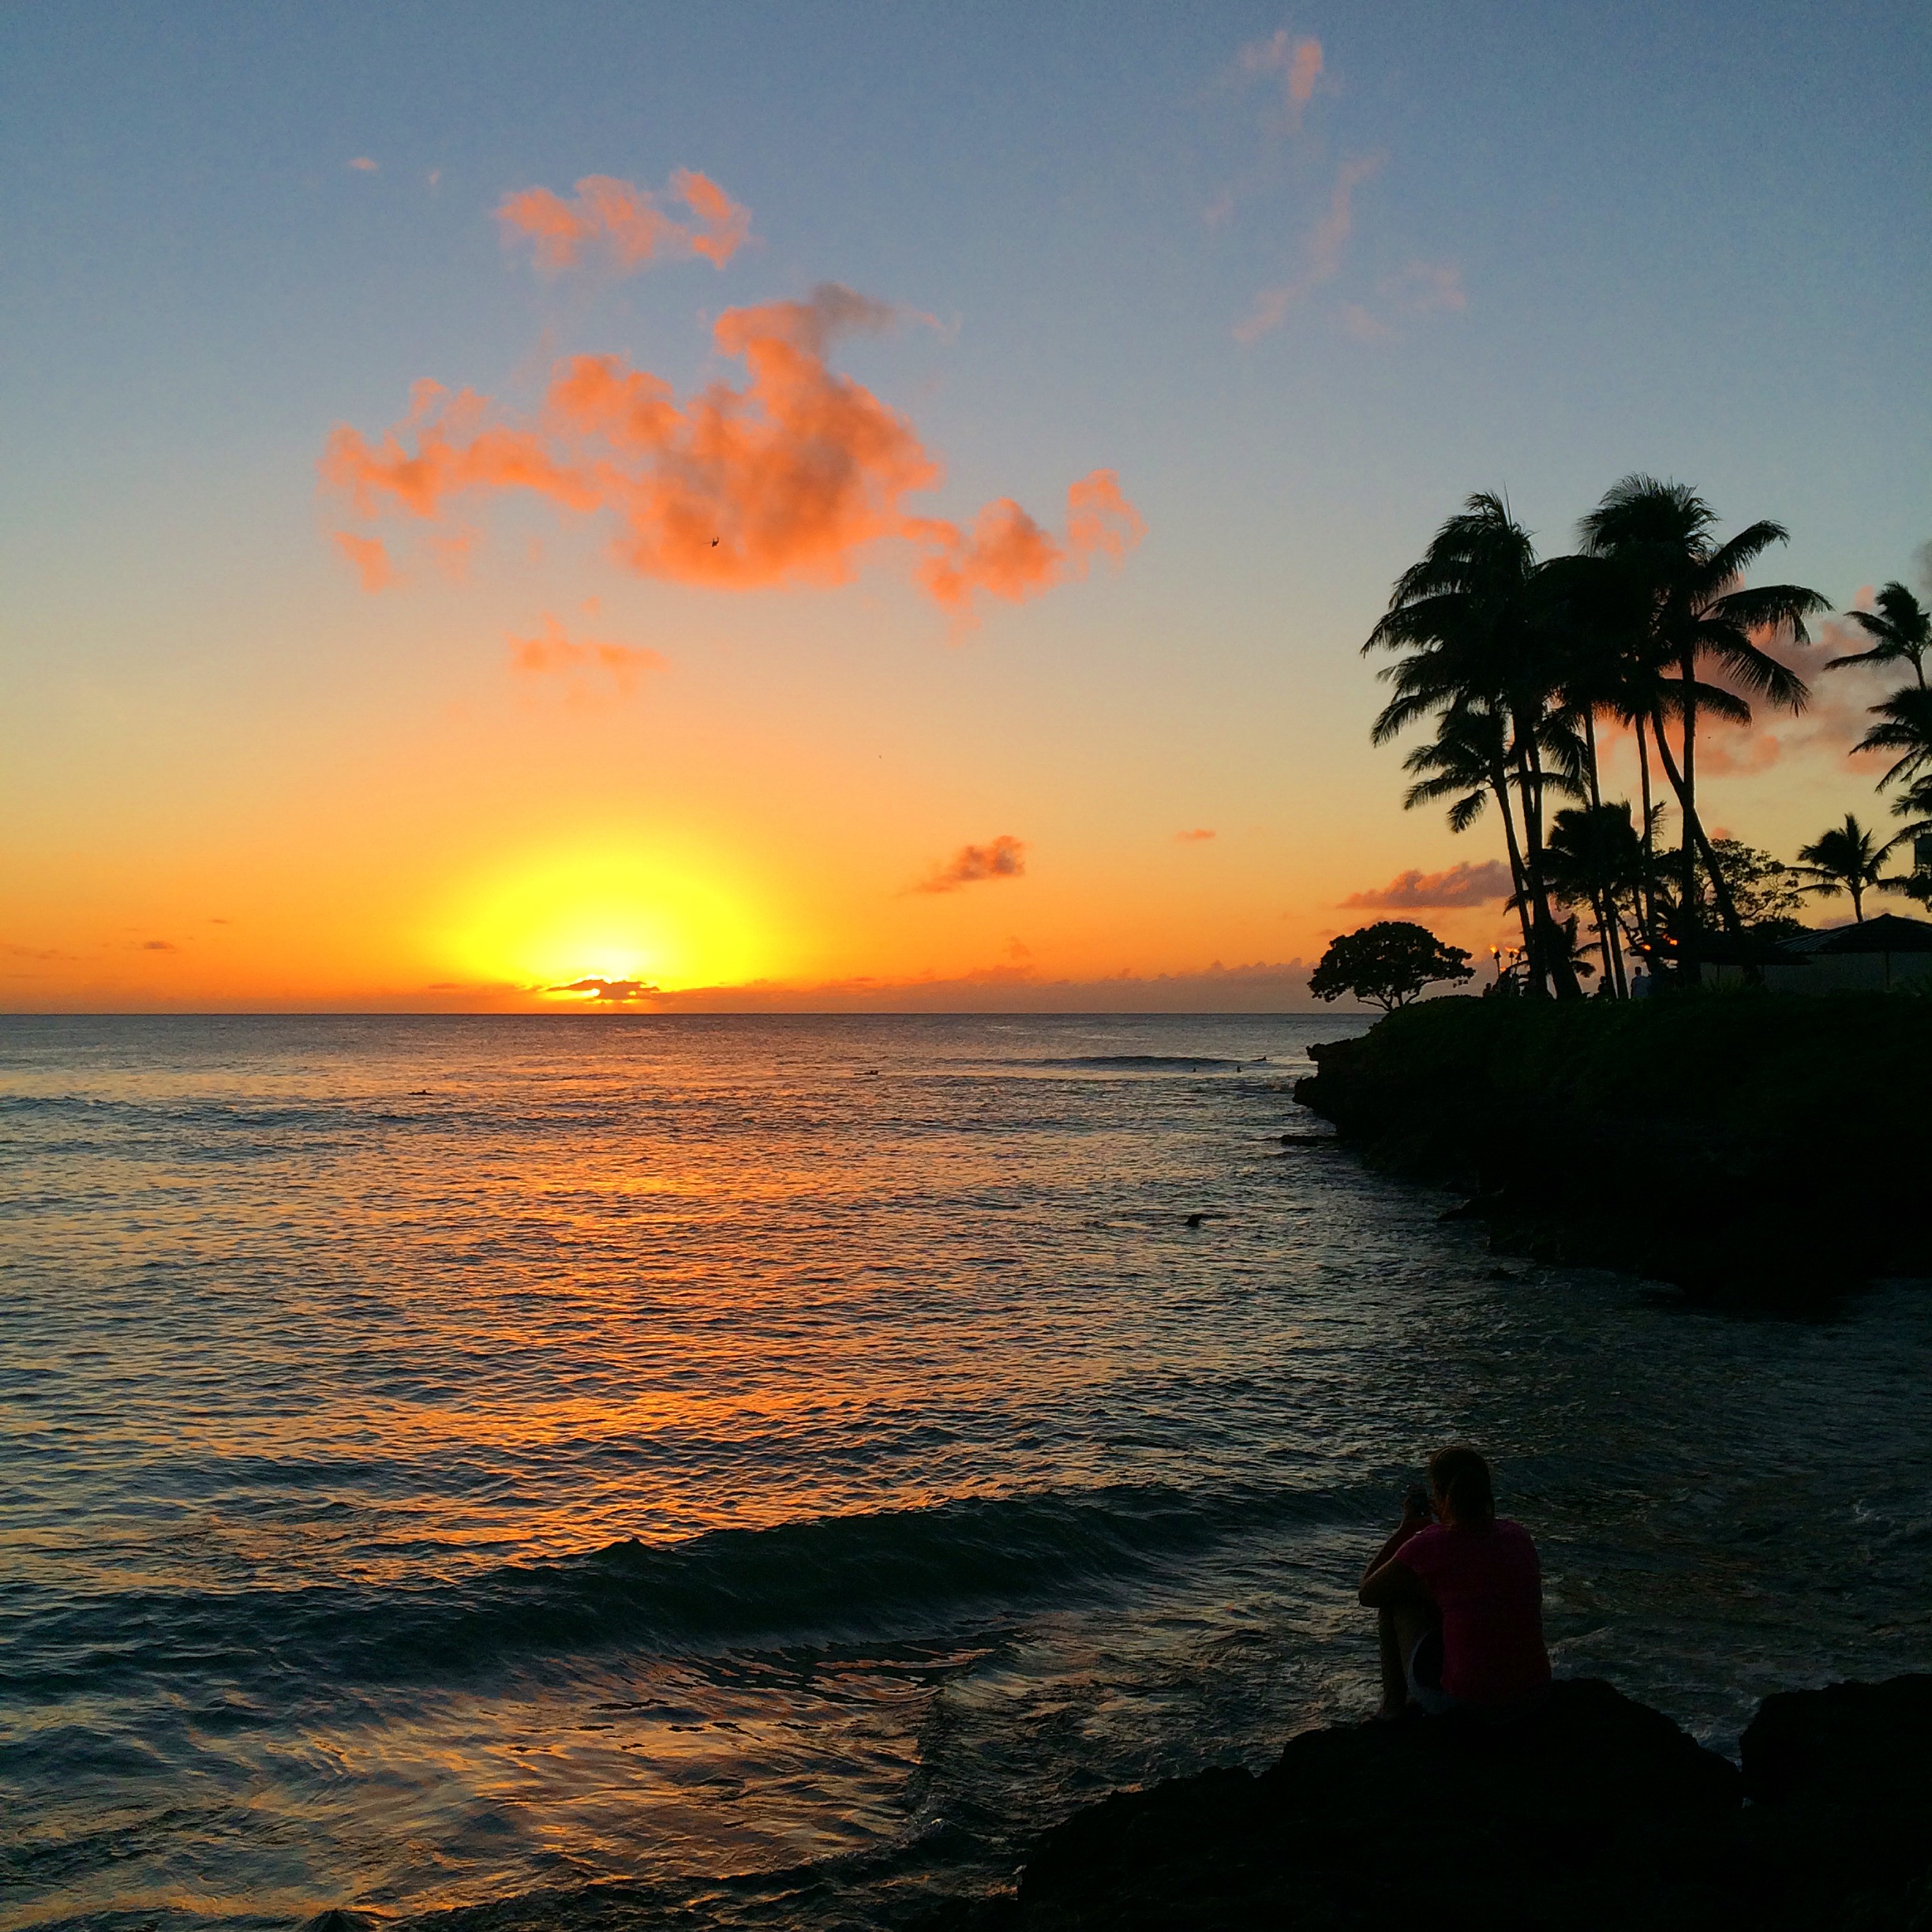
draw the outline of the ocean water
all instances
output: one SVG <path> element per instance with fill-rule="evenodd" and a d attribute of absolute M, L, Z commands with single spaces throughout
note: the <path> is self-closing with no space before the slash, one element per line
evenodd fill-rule
<path fill-rule="evenodd" d="M 1355 1030 L 1346 1018 L 711 1019 L 578 1015 L 532 1019 L 5 1020 L 0 1039 L 0 1926 L 265 1927 L 341 1906 L 392 1919 L 453 1909 L 480 1924 L 889 1926 L 1009 1881 L 1032 1833 L 1107 1788 L 1220 1762 L 1266 1762 L 1294 1730 L 1372 1708 L 1373 1644 L 1354 1582 L 1428 1451 L 1466 1434 L 1495 1455 L 1503 1503 L 1540 1540 L 1557 1668 L 1608 1675 L 1724 1747 L 1767 1690 L 1932 1664 L 1932 1292 L 1886 1283 L 1820 1323 L 1712 1315 L 1632 1279 L 1498 1261 L 1438 1195 L 1368 1173 L 1290 1098 L 1309 1041 Z"/>

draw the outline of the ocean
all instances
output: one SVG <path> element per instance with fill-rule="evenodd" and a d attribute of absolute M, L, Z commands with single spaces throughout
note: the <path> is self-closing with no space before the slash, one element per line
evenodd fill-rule
<path fill-rule="evenodd" d="M 949 1897 L 1009 1884 L 1032 1833 L 1108 1789 L 1219 1763 L 1264 1764 L 1295 1730 L 1372 1709 L 1375 1647 L 1354 1583 L 1430 1449 L 1467 1436 L 1493 1455 L 1503 1506 L 1538 1538 L 1558 1672 L 1605 1675 L 1724 1749 L 1766 1691 L 1932 1664 L 1932 1293 L 1882 1283 L 1823 1321 L 1727 1316 L 1633 1279 L 1495 1256 L 1442 1195 L 1368 1172 L 1290 1098 L 1309 1043 L 1360 1030 L 1352 1017 L 700 1018 L 595 1013 L 530 1017 L 0 1020 L 0 1927 L 242 1928 L 290 1925 L 335 1907 L 393 1920 L 454 1909 L 474 1924 L 902 1926 Z"/>

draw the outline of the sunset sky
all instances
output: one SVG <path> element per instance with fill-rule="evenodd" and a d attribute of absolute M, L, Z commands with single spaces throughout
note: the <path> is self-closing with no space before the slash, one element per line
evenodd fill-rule
<path fill-rule="evenodd" d="M 509 1010 L 583 1002 L 585 980 L 656 986 L 646 1006 L 1294 1005 L 1325 940 L 1391 906 L 1472 947 L 1503 934 L 1494 833 L 1400 810 L 1400 754 L 1366 742 L 1382 691 L 1358 651 L 1397 575 L 1470 490 L 1500 488 L 1552 552 L 1610 482 L 1638 469 L 1697 485 L 1730 527 L 1769 515 L 1793 534 L 1762 575 L 1814 585 L 1843 607 L 1891 577 L 1923 582 L 1932 529 L 1931 13 L 1905 6 L 66 6 L 0 12 L 0 1009 Z M 1814 715 L 1712 748 L 1709 821 L 1785 858 L 1848 810 L 1882 819 L 1871 777 L 1843 758 L 1874 691 L 1825 680 Z"/>

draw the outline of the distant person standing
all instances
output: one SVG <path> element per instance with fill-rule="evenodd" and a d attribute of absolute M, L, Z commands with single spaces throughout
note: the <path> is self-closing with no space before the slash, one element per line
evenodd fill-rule
<path fill-rule="evenodd" d="M 1489 1466 L 1473 1447 L 1458 1443 L 1438 1452 L 1428 1466 L 1429 1495 L 1413 1490 L 1405 1503 L 1402 1522 L 1363 1573 L 1358 1601 L 1378 1612 L 1384 1719 L 1399 1717 L 1412 1706 L 1431 1716 L 1462 1708 L 1504 1716 L 1533 1705 L 1549 1686 L 1550 1668 L 1542 1631 L 1540 1564 L 1533 1541 L 1519 1523 L 1496 1517 Z"/>
<path fill-rule="evenodd" d="M 1629 990 L 1630 998 L 1634 1000 L 1646 999 L 1652 992 L 1652 981 L 1640 965 L 1634 971 L 1631 979 Z"/>

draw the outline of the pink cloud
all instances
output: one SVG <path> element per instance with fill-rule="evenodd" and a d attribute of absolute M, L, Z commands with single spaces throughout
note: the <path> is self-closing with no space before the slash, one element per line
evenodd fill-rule
<path fill-rule="evenodd" d="M 1386 163 L 1386 156 L 1377 152 L 1345 163 L 1337 174 L 1327 209 L 1309 237 L 1303 273 L 1290 283 L 1258 293 L 1249 315 L 1234 326 L 1235 339 L 1249 345 L 1281 325 L 1291 308 L 1339 274 L 1354 219 L 1353 195 L 1356 188 L 1379 173 Z"/>
<path fill-rule="evenodd" d="M 530 243 L 538 268 L 550 275 L 583 266 L 590 257 L 600 256 L 620 273 L 630 273 L 657 260 L 702 256 L 721 269 L 749 237 L 751 212 L 705 175 L 680 167 L 663 191 L 651 191 L 610 176 L 582 178 L 568 200 L 545 188 L 534 187 L 507 197 L 496 211 L 507 244 Z M 666 202 L 683 204 L 688 219 L 680 220 L 665 212 Z"/>
<path fill-rule="evenodd" d="M 1206 828 L 1196 828 L 1178 832 L 1174 835 L 1177 842 L 1187 843 L 1198 843 L 1213 840 L 1217 836 L 1215 829 Z"/>
<path fill-rule="evenodd" d="M 1237 55 L 1237 70 L 1245 77 L 1281 77 L 1283 103 L 1288 111 L 1291 125 L 1298 127 L 1301 114 L 1312 97 L 1324 69 L 1324 54 L 1320 40 L 1312 37 L 1292 38 L 1286 29 L 1279 29 L 1271 38 L 1245 45 Z"/>
<path fill-rule="evenodd" d="M 350 169 L 365 173 L 373 173 L 380 171 L 380 164 L 373 159 L 366 156 L 358 156 L 350 159 L 346 164 Z"/>
<path fill-rule="evenodd" d="M 1346 304 L 1339 312 L 1339 320 L 1344 331 L 1355 339 L 1361 341 L 1380 341 L 1391 339 L 1396 335 L 1396 331 L 1360 304 Z"/>
<path fill-rule="evenodd" d="M 1893 667 L 1825 670 L 1828 660 L 1864 650 L 1870 642 L 1863 632 L 1840 617 L 1826 617 L 1816 627 L 1813 646 L 1802 648 L 1762 635 L 1754 639 L 1760 649 L 1807 680 L 1810 693 L 1803 711 L 1795 715 L 1747 691 L 1739 691 L 1754 713 L 1750 725 L 1735 725 L 1705 715 L 1700 717 L 1696 754 L 1700 776 L 1754 776 L 1773 768 L 1787 757 L 1829 756 L 1844 771 L 1875 778 L 1877 769 L 1870 754 L 1856 758 L 1851 750 L 1872 721 L 1869 710 L 1899 682 Z M 1735 687 L 1720 671 L 1707 668 L 1700 674 L 1727 689 Z"/>
<path fill-rule="evenodd" d="M 1479 907 L 1507 897 L 1514 888 L 1507 867 L 1493 859 L 1475 865 L 1465 861 L 1448 870 L 1428 874 L 1416 868 L 1402 872 L 1385 887 L 1354 893 L 1339 902 L 1344 908 L 1392 910 Z"/>
<path fill-rule="evenodd" d="M 863 552 L 886 539 L 904 540 L 924 553 L 917 575 L 925 592 L 964 622 L 978 592 L 1017 602 L 1084 570 L 1095 552 L 1118 563 L 1142 540 L 1146 526 L 1110 470 L 1095 470 L 1069 488 L 1065 537 L 1055 538 L 1015 502 L 1001 498 L 982 508 L 969 534 L 949 521 L 912 515 L 906 497 L 937 485 L 942 473 L 908 420 L 827 363 L 841 336 L 889 326 L 893 309 L 838 285 L 826 285 L 809 299 L 728 310 L 713 327 L 715 346 L 748 370 L 743 388 L 717 380 L 680 403 L 668 382 L 613 355 L 580 355 L 556 364 L 542 409 L 526 422 L 501 417 L 485 396 L 419 382 L 407 417 L 373 443 L 346 425 L 331 433 L 319 466 L 322 480 L 365 520 L 390 513 L 433 524 L 458 498 L 517 489 L 545 496 L 567 515 L 611 516 L 612 557 L 637 575 L 724 590 L 849 581 Z"/>
<path fill-rule="evenodd" d="M 1025 844 L 1010 835 L 998 835 L 988 845 L 964 845 L 914 890 L 923 893 L 948 893 L 972 882 L 1021 877 L 1025 871 Z"/>

